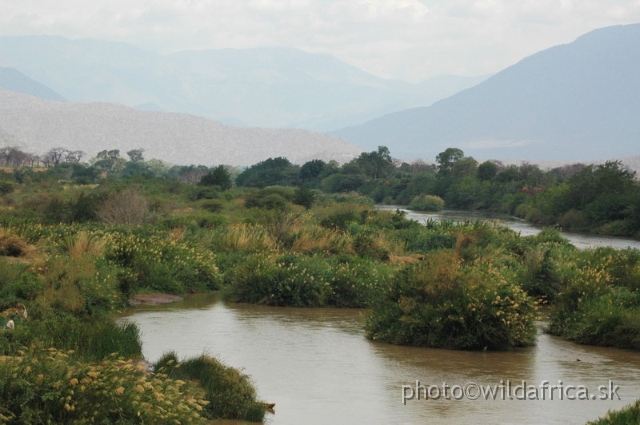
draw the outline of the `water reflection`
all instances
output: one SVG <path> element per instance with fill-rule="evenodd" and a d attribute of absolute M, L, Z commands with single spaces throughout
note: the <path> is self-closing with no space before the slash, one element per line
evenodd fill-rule
<path fill-rule="evenodd" d="M 389 210 L 394 211 L 398 209 L 406 213 L 407 218 L 423 223 L 429 220 L 441 221 L 450 220 L 456 222 L 483 220 L 497 221 L 502 223 L 508 227 L 524 236 L 531 236 L 539 233 L 542 227 L 536 226 L 522 219 L 504 214 L 491 213 L 474 211 L 451 211 L 447 210 L 438 212 L 420 212 L 408 210 L 402 207 L 393 205 L 381 205 L 376 207 L 382 210 Z M 576 247 L 582 249 L 598 247 L 610 247 L 622 249 L 630 247 L 640 249 L 640 241 L 628 238 L 604 236 L 577 233 L 561 232 L 562 236 L 569 240 Z"/>
<path fill-rule="evenodd" d="M 139 309 L 122 319 L 137 323 L 142 331 L 145 358 L 156 361 L 166 350 L 174 350 L 181 356 L 195 356 L 205 352 L 216 356 L 229 365 L 242 368 L 254 379 L 262 400 L 277 403 L 275 416 L 269 416 L 269 424 L 425 424 L 477 423 L 526 424 L 582 424 L 605 414 L 607 410 L 631 403 L 640 393 L 640 354 L 629 351 L 576 345 L 542 333 L 537 346 L 510 352 L 469 352 L 394 346 L 370 341 L 362 337 L 363 312 L 358 310 L 277 308 L 249 305 L 226 305 L 213 296 L 193 296 L 181 303 Z M 462 385 L 470 381 L 482 385 L 496 385 L 509 379 L 515 387 L 524 380 L 530 385 L 539 385 L 543 379 L 554 385 L 559 380 L 566 384 L 583 385 L 595 390 L 598 385 L 606 385 L 611 378 L 620 388 L 621 401 L 541 401 L 499 400 L 493 401 L 413 400 L 402 405 L 402 385 L 415 385 L 417 379 L 424 385 Z"/>

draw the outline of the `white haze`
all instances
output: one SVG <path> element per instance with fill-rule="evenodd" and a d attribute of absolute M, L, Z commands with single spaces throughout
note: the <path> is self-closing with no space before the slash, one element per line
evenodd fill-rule
<path fill-rule="evenodd" d="M 0 35 L 60 35 L 72 38 L 95 38 L 124 41 L 162 53 L 191 49 L 245 48 L 267 46 L 289 46 L 312 52 L 327 53 L 373 74 L 417 82 L 440 74 L 483 75 L 497 72 L 524 57 L 554 45 L 571 42 L 580 35 L 597 28 L 613 25 L 640 22 L 640 0 L 324 0 L 56 0 L 0 0 Z"/>

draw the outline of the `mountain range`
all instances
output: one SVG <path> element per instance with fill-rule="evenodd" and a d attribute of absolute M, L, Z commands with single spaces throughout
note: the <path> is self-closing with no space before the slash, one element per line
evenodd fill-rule
<path fill-rule="evenodd" d="M 496 74 L 485 81 L 426 107 L 411 109 L 383 116 L 361 125 L 343 129 L 332 133 L 358 144 L 367 150 L 385 144 L 395 156 L 409 158 L 432 158 L 448 147 L 458 147 L 468 155 L 483 159 L 562 160 L 591 160 L 638 155 L 640 149 L 640 23 L 599 29 L 586 34 L 569 44 L 556 46 L 528 57 Z"/>
<path fill-rule="evenodd" d="M 103 150 L 119 149 L 123 154 L 129 150 L 143 148 L 147 158 L 154 158 L 181 165 L 195 164 L 206 165 L 224 164 L 237 165 L 251 165 L 271 157 L 283 156 L 295 163 L 303 163 L 312 159 L 334 160 L 345 162 L 360 154 L 363 149 L 337 137 L 301 129 L 271 129 L 228 126 L 209 119 L 186 114 L 139 110 L 120 105 L 101 102 L 84 103 L 47 100 L 24 94 L 0 89 L 0 145 L 18 146 L 28 151 L 41 154 L 56 146 L 72 150 L 81 150 L 87 153 L 86 160 Z"/>
<path fill-rule="evenodd" d="M 11 68 L 48 87 L 70 101 L 83 102 L 110 102 L 147 110 L 187 113 L 212 119 L 231 125 L 278 128 L 302 128 L 327 131 L 363 123 L 384 114 L 417 106 L 427 106 L 487 78 L 481 77 L 442 76 L 417 84 L 380 78 L 349 65 L 329 55 L 309 53 L 293 48 L 266 48 L 184 51 L 162 55 L 124 43 L 89 39 L 75 40 L 54 36 L 0 36 L 0 66 Z"/>
<path fill-rule="evenodd" d="M 22 97 L 4 92 L 0 98 L 0 136 L 35 148 L 60 146 L 91 151 L 113 148 L 158 147 L 170 161 L 228 163 L 241 166 L 281 154 L 297 162 L 313 157 L 346 160 L 364 150 L 373 150 L 381 145 L 388 146 L 393 156 L 407 160 L 417 158 L 432 160 L 447 147 L 457 147 L 478 159 L 587 162 L 636 156 L 640 151 L 640 23 L 594 30 L 565 45 L 556 46 L 528 57 L 488 78 L 439 77 L 417 84 L 378 78 L 329 56 L 287 48 L 229 49 L 179 52 L 163 56 L 122 43 L 46 36 L 0 37 L 0 87 L 40 98 Z M 322 130 L 333 137 L 309 131 L 266 130 L 270 127 L 289 127 Z"/>

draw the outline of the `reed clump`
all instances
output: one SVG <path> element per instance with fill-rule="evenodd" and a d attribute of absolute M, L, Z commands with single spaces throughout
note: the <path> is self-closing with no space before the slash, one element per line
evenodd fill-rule
<path fill-rule="evenodd" d="M 164 353 L 154 366 L 154 372 L 160 373 L 177 382 L 195 382 L 204 392 L 202 399 L 207 400 L 201 414 L 207 419 L 233 419 L 254 422 L 263 422 L 266 411 L 266 407 L 264 403 L 257 400 L 257 395 L 249 376 L 240 372 L 236 369 L 229 367 L 212 357 L 205 355 L 179 361 L 175 352 Z"/>

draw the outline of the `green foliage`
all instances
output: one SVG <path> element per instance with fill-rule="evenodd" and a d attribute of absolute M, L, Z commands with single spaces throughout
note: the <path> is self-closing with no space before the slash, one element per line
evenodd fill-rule
<path fill-rule="evenodd" d="M 446 174 L 450 172 L 455 163 L 463 158 L 464 158 L 464 152 L 457 148 L 449 148 L 444 151 L 440 153 L 436 157 L 436 161 L 438 164 L 438 172 L 442 174 Z"/>
<path fill-rule="evenodd" d="M 46 347 L 55 347 L 67 350 L 74 350 L 76 355 L 87 361 L 99 361 L 108 358 L 112 353 L 116 353 L 127 358 L 136 358 L 142 356 L 142 349 L 138 327 L 134 324 L 120 325 L 109 319 L 102 317 L 98 318 L 82 319 L 63 311 L 59 311 L 44 318 L 40 313 L 34 320 L 24 320 L 16 325 L 16 329 L 10 336 L 5 335 L 9 340 L 10 344 L 4 344 L 4 354 L 13 354 L 10 350 L 15 346 L 29 345 L 36 341 Z M 32 310 L 37 310 L 38 304 Z"/>
<path fill-rule="evenodd" d="M 326 304 L 330 306 L 356 308 L 364 308 L 370 306 L 373 300 L 377 297 L 379 292 L 388 287 L 389 282 L 395 270 L 392 266 L 371 259 L 354 257 L 340 257 L 335 264 L 331 264 L 330 283 L 331 291 L 327 294 Z"/>
<path fill-rule="evenodd" d="M 365 181 L 364 176 L 357 174 L 334 174 L 322 180 L 321 185 L 322 190 L 328 193 L 344 193 L 354 191 L 361 187 Z"/>
<path fill-rule="evenodd" d="M 277 210 L 281 211 L 285 210 L 289 201 L 293 200 L 295 193 L 292 189 L 283 187 L 273 186 L 250 192 L 245 197 L 245 202 L 244 204 L 246 208 L 264 208 L 268 210 Z"/>
<path fill-rule="evenodd" d="M 144 288 L 163 292 L 180 294 L 189 291 L 198 291 L 218 289 L 221 281 L 221 277 L 215 263 L 213 254 L 209 251 L 203 251 L 180 239 L 173 239 L 180 236 L 179 232 L 169 235 L 153 234 L 147 235 L 143 233 L 138 234 L 114 232 L 111 236 L 111 240 L 106 253 L 106 259 L 123 269 L 119 275 L 121 292 L 130 295 Z"/>
<path fill-rule="evenodd" d="M 398 275 L 389 289 L 374 302 L 366 324 L 367 337 L 378 341 L 406 345 L 478 350 L 502 350 L 534 344 L 536 332 L 534 322 L 536 316 L 533 302 L 515 282 L 507 269 L 495 267 L 491 264 L 464 263 L 453 253 L 442 251 L 430 255 L 422 262 L 408 266 Z"/>
<path fill-rule="evenodd" d="M 272 256 L 254 255 L 226 273 L 226 279 L 230 285 L 224 289 L 226 298 L 235 302 L 244 302 L 280 306 L 317 307 L 325 304 L 327 295 L 330 290 L 327 264 L 321 258 L 287 255 L 277 258 Z"/>
<path fill-rule="evenodd" d="M 271 158 L 253 165 L 236 177 L 236 184 L 239 186 L 263 188 L 269 186 L 283 186 L 294 185 L 297 183 L 299 168 L 290 163 L 286 158 L 279 157 L 277 158 Z"/>
<path fill-rule="evenodd" d="M 293 201 L 295 204 L 300 205 L 308 209 L 312 206 L 315 200 L 316 196 L 314 192 L 307 187 L 303 186 L 298 188 L 294 194 Z"/>
<path fill-rule="evenodd" d="M 432 195 L 419 195 L 412 199 L 409 209 L 421 211 L 439 211 L 444 208 L 445 202 L 442 198 Z"/>
<path fill-rule="evenodd" d="M 244 420 L 254 422 L 263 422 L 266 410 L 265 403 L 257 401 L 256 391 L 247 375 L 243 374 L 236 369 L 226 366 L 216 359 L 205 355 L 194 358 L 178 361 L 177 356 L 174 352 L 166 353 L 154 366 L 155 371 L 166 375 L 177 382 L 188 381 L 196 381 L 204 390 L 204 398 L 208 403 L 204 406 L 203 415 L 209 419 L 225 419 Z"/>
<path fill-rule="evenodd" d="M 324 161 L 317 159 L 306 162 L 306 163 L 301 166 L 300 170 L 299 177 L 302 183 L 318 189 L 320 180 L 322 174 L 328 167 L 325 166 L 327 165 Z"/>
<path fill-rule="evenodd" d="M 497 165 L 493 162 L 489 161 L 485 161 L 477 167 L 477 175 L 478 179 L 486 181 L 490 181 L 497 175 L 498 169 Z"/>
<path fill-rule="evenodd" d="M 370 178 L 374 179 L 378 179 L 386 177 L 393 171 L 393 164 L 389 149 L 384 146 L 379 146 L 376 152 L 363 153 L 356 159 L 352 161 L 361 171 L 364 174 Z"/>
<path fill-rule="evenodd" d="M 230 174 L 224 165 L 219 165 L 209 172 L 204 176 L 202 178 L 198 184 L 202 186 L 218 186 L 222 190 L 229 190 L 232 186 L 231 176 Z"/>
<path fill-rule="evenodd" d="M 562 280 L 562 289 L 553 306 L 549 328 L 550 332 L 579 343 L 640 349 L 640 283 L 640 252 L 630 249 L 619 251 L 603 248 L 592 250 L 578 251 L 571 257 L 564 256 L 558 263 L 559 275 Z"/>
<path fill-rule="evenodd" d="M 34 300 L 42 288 L 44 283 L 29 265 L 19 263 L 15 264 L 8 261 L 7 259 L 0 257 L 0 300 L 3 300 L 2 304 L 11 304 L 18 301 L 27 301 Z"/>
<path fill-rule="evenodd" d="M 446 248 L 452 249 L 455 245 L 457 239 L 455 235 L 449 234 L 433 229 L 429 229 L 426 231 L 416 232 L 412 230 L 408 239 L 408 250 L 413 252 L 426 253 Z"/>
<path fill-rule="evenodd" d="M 221 212 L 224 207 L 224 203 L 222 201 L 216 200 L 206 200 L 208 201 L 201 202 L 200 205 L 201 208 L 212 213 L 217 213 Z"/>
<path fill-rule="evenodd" d="M 5 195 L 11 193 L 15 190 L 15 185 L 12 183 L 8 181 L 0 181 L 0 196 Z"/>
<path fill-rule="evenodd" d="M 617 411 L 609 411 L 604 418 L 600 418 L 595 421 L 588 422 L 587 425 L 640 425 L 640 400 L 638 400 L 634 403 Z"/>
<path fill-rule="evenodd" d="M 0 397 L 3 401 L 0 407 L 0 420 L 7 424 L 84 423 L 117 424 L 122 425 L 152 423 L 157 424 L 204 424 L 204 419 L 199 413 L 207 403 L 200 388 L 189 383 L 168 378 L 160 374 L 149 374 L 144 366 L 132 361 L 115 357 L 96 363 L 85 363 L 75 358 L 74 352 L 54 349 L 43 349 L 36 347 L 18 351 L 19 356 L 4 359 L 0 364 Z"/>

